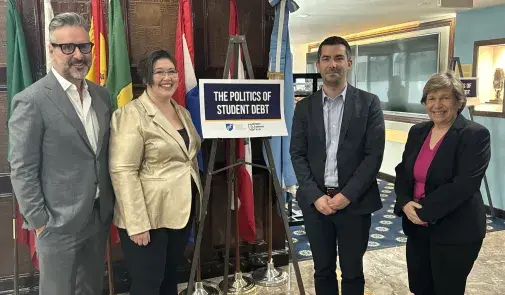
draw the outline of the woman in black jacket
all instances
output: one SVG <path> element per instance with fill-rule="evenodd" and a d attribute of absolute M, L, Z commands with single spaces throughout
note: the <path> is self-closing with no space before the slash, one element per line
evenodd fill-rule
<path fill-rule="evenodd" d="M 460 114 L 466 103 L 463 84 L 451 73 L 434 74 L 425 85 L 421 102 L 425 106 L 431 121 L 415 124 L 410 130 L 401 163 L 396 167 L 395 191 L 396 195 L 395 215 L 402 216 L 404 233 L 408 236 L 406 250 L 409 283 L 410 291 L 417 295 L 464 295 L 466 280 L 480 251 L 486 230 L 486 220 L 485 209 L 480 191 L 481 182 L 489 163 L 491 154 L 489 130 L 479 124 L 468 120 Z"/>

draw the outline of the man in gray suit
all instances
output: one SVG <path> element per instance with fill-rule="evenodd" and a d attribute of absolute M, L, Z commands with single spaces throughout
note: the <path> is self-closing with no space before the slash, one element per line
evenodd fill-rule
<path fill-rule="evenodd" d="M 105 245 L 112 217 L 114 197 L 108 172 L 108 143 L 111 108 L 107 89 L 85 79 L 91 65 L 93 43 L 89 39 L 87 22 L 77 13 L 64 13 L 56 16 L 51 22 L 49 28 L 50 42 L 49 48 L 54 67 L 47 75 L 14 97 L 12 104 L 12 115 L 9 122 L 11 180 L 26 227 L 36 232 L 36 244 L 40 266 L 40 294 L 48 295 L 101 294 L 103 284 Z"/>

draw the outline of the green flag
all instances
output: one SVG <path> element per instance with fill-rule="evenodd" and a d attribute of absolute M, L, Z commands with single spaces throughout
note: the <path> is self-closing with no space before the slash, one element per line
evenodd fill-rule
<path fill-rule="evenodd" d="M 32 84 L 32 79 L 29 61 L 26 49 L 25 38 L 20 17 L 16 9 L 15 0 L 7 0 L 7 121 L 10 117 L 11 113 L 11 103 L 13 96 Z"/>
<path fill-rule="evenodd" d="M 121 107 L 131 101 L 133 97 L 132 84 L 126 38 L 122 13 L 119 0 L 109 0 L 109 7 L 108 11 L 109 17 L 108 29 L 109 43 L 109 66 L 106 86 L 109 91 L 112 100 L 111 103 L 114 109 Z"/>

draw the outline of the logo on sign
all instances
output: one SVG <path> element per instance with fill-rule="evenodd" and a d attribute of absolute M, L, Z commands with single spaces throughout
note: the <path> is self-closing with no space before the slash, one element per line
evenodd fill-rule
<path fill-rule="evenodd" d="M 259 131 L 263 129 L 264 125 L 259 123 L 249 123 L 248 125 L 248 129 L 251 131 Z"/>
<path fill-rule="evenodd" d="M 232 131 L 234 126 L 233 124 L 229 123 L 226 124 L 226 128 L 228 131 Z"/>

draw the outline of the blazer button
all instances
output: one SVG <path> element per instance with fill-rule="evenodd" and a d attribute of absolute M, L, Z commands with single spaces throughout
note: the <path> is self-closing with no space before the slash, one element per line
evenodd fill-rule
<path fill-rule="evenodd" d="M 98 185 L 100 183 L 97 181 L 95 181 L 95 185 Z"/>

